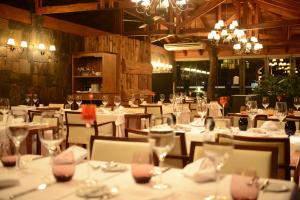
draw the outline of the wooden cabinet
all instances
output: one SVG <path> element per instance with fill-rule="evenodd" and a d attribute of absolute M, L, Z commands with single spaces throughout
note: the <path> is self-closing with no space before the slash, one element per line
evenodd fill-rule
<path fill-rule="evenodd" d="M 100 99 L 103 94 L 108 94 L 115 95 L 117 92 L 117 82 L 116 75 L 117 71 L 116 58 L 116 54 L 100 52 L 80 52 L 72 55 L 72 90 L 73 94 L 81 95 L 84 100 L 87 100 L 90 93 L 94 94 L 94 99 Z"/>

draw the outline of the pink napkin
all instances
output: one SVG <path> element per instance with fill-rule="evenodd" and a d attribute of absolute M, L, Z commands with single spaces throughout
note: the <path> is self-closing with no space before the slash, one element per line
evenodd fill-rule
<path fill-rule="evenodd" d="M 232 174 L 231 190 L 231 194 L 233 199 L 236 200 L 255 200 L 258 198 L 259 188 L 259 184 L 257 180 L 254 180 L 253 182 L 253 177 L 234 174 L 233 176 Z"/>

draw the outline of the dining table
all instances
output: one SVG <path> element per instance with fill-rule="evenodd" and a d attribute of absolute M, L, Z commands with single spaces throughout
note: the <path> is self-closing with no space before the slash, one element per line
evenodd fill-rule
<path fill-rule="evenodd" d="M 215 194 L 217 188 L 218 193 L 224 195 L 228 200 L 232 199 L 233 192 L 233 187 L 238 187 L 242 184 L 249 184 L 247 183 L 236 183 L 233 178 L 235 175 L 228 174 L 223 176 L 217 184 L 215 181 L 201 182 L 196 182 L 189 177 L 185 176 L 182 169 L 169 168 L 163 172 L 163 182 L 168 184 L 170 188 L 163 190 L 158 190 L 151 187 L 157 178 L 153 176 L 150 182 L 146 184 L 137 184 L 132 177 L 130 164 L 118 163 L 116 164 L 126 166 L 123 171 L 111 172 L 107 172 L 95 166 L 105 163 L 101 161 L 90 161 L 90 163 L 83 161 L 77 164 L 75 168 L 75 173 L 71 181 L 67 182 L 56 182 L 52 174 L 50 157 L 34 157 L 31 161 L 27 163 L 26 168 L 20 169 L 0 167 L 0 200 L 18 199 L 19 200 L 36 200 L 40 199 L 47 200 L 57 200 L 62 199 L 66 200 L 85 199 L 81 197 L 79 192 L 84 185 L 87 175 L 87 170 L 90 169 L 90 175 L 97 186 L 110 188 L 115 191 L 112 196 L 99 197 L 94 199 L 135 200 L 170 200 L 203 199 L 211 194 Z M 275 185 L 282 190 L 265 190 L 260 186 L 265 183 L 267 179 L 258 179 L 258 200 L 272 200 L 276 199 L 293 200 L 299 199 L 299 191 L 293 182 L 282 180 L 269 179 L 267 183 Z M 7 181 L 12 182 L 14 179 L 18 183 L 7 187 L 3 187 Z M 11 198 L 14 196 L 18 198 Z"/>

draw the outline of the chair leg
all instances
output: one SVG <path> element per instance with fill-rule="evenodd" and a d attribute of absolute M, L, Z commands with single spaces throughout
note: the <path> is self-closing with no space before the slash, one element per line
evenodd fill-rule
<path fill-rule="evenodd" d="M 26 151 L 27 154 L 32 154 L 32 138 L 33 136 L 30 132 L 26 138 L 26 149 L 27 153 Z"/>

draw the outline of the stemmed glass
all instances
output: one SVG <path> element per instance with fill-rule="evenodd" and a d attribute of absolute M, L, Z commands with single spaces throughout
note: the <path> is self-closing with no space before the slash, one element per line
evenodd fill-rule
<path fill-rule="evenodd" d="M 249 106 L 249 101 L 253 100 L 251 98 L 251 96 L 246 96 L 245 99 L 245 105 L 248 106 Z"/>
<path fill-rule="evenodd" d="M 33 94 L 32 100 L 33 100 L 35 108 L 36 106 L 37 108 L 38 96 L 37 94 Z"/>
<path fill-rule="evenodd" d="M 252 129 L 253 126 L 253 122 L 256 115 L 258 111 L 257 102 L 255 101 L 249 101 L 247 102 L 248 104 L 247 108 L 246 106 L 248 117 L 249 115 L 250 121 L 250 125 Z"/>
<path fill-rule="evenodd" d="M 232 155 L 234 147 L 233 143 L 233 139 L 232 130 L 231 132 L 230 124 L 226 121 L 227 122 L 225 126 L 221 128 L 222 134 L 226 134 L 226 139 L 220 141 L 215 143 L 215 139 L 214 135 L 209 134 L 204 134 L 204 140 L 203 144 L 204 154 L 214 166 L 215 168 L 215 179 L 216 181 L 215 194 L 212 194 L 205 198 L 206 199 L 224 199 L 224 197 L 221 193 L 220 195 L 218 189 L 218 185 L 220 178 L 220 172 L 223 167 Z M 211 121 L 209 121 L 206 125 L 206 132 L 208 133 L 209 132 L 209 128 L 211 125 Z"/>
<path fill-rule="evenodd" d="M 60 111 L 56 111 L 50 110 L 42 113 L 41 116 L 40 121 L 41 127 L 38 132 L 39 138 L 41 142 L 45 147 L 47 149 L 50 156 L 53 156 L 60 151 L 59 145 L 60 145 L 63 140 L 64 123 L 63 122 L 63 115 Z"/>
<path fill-rule="evenodd" d="M 75 98 L 76 103 L 78 106 L 79 109 L 82 103 L 82 99 L 81 96 L 77 95 Z"/>
<path fill-rule="evenodd" d="M 25 101 L 27 106 L 29 106 L 29 105 L 31 98 L 29 94 L 28 93 L 25 97 Z"/>
<path fill-rule="evenodd" d="M 102 98 L 102 103 L 104 107 L 106 107 L 108 103 L 108 96 L 107 95 L 103 95 Z"/>
<path fill-rule="evenodd" d="M 28 121 L 27 112 L 26 112 L 22 110 L 18 110 L 16 111 L 12 111 L 12 114 L 8 117 L 8 121 L 7 126 L 8 124 L 7 133 L 8 136 L 14 144 L 15 145 L 16 161 L 16 168 L 19 169 L 21 168 L 20 163 L 20 146 L 21 144 L 27 136 L 28 134 Z"/>
<path fill-rule="evenodd" d="M 162 174 L 161 167 L 164 160 L 168 153 L 174 146 L 174 137 L 173 123 L 173 119 L 171 115 L 162 115 L 158 116 L 156 115 L 152 115 L 150 120 L 150 124 L 149 135 L 148 140 L 154 152 L 155 152 L 159 159 L 159 163 L 160 169 L 158 181 L 153 185 L 153 188 L 158 189 L 165 189 L 169 187 L 170 186 L 162 182 Z"/>
<path fill-rule="evenodd" d="M 267 96 L 263 97 L 262 98 L 262 104 L 265 110 L 266 110 L 269 105 L 269 97 L 265 97 Z"/>
<path fill-rule="evenodd" d="M 280 128 L 282 125 L 282 123 L 285 118 L 287 114 L 287 106 L 286 102 L 276 102 L 275 109 L 276 117 L 279 119 L 280 123 Z"/>
<path fill-rule="evenodd" d="M 174 101 L 174 95 L 172 94 L 169 95 L 169 100 L 172 105 Z"/>
<path fill-rule="evenodd" d="M 197 112 L 200 116 L 202 122 L 204 125 L 204 117 L 206 116 L 208 109 L 206 102 L 205 103 L 204 99 L 200 100 L 199 101 L 197 104 Z"/>
<path fill-rule="evenodd" d="M 220 103 L 222 106 L 223 114 L 223 118 L 225 115 L 225 106 L 228 102 L 228 97 L 226 96 L 221 96 L 220 99 Z"/>
<path fill-rule="evenodd" d="M 0 111 L 3 115 L 3 121 L 5 124 L 7 117 L 7 115 L 10 109 L 10 103 L 8 98 L 0 98 Z"/>
<path fill-rule="evenodd" d="M 183 108 L 182 99 L 180 97 L 176 97 L 175 99 L 174 97 L 173 112 L 175 114 L 176 118 L 176 123 L 179 123 L 179 118 L 182 112 L 183 112 Z"/>
<path fill-rule="evenodd" d="M 114 103 L 117 108 L 120 106 L 121 102 L 121 97 L 117 95 L 117 96 L 114 97 Z"/>
<path fill-rule="evenodd" d="M 294 97 L 294 107 L 295 105 L 297 112 L 300 106 L 300 97 Z"/>
<path fill-rule="evenodd" d="M 160 101 L 162 105 L 165 99 L 165 95 L 164 94 L 160 94 Z"/>
<path fill-rule="evenodd" d="M 145 99 L 145 96 L 141 94 L 139 98 L 141 103 L 143 103 Z"/>
<path fill-rule="evenodd" d="M 72 95 L 67 95 L 67 98 L 66 99 L 69 106 L 69 109 L 71 109 L 71 105 L 72 105 L 74 100 Z"/>

